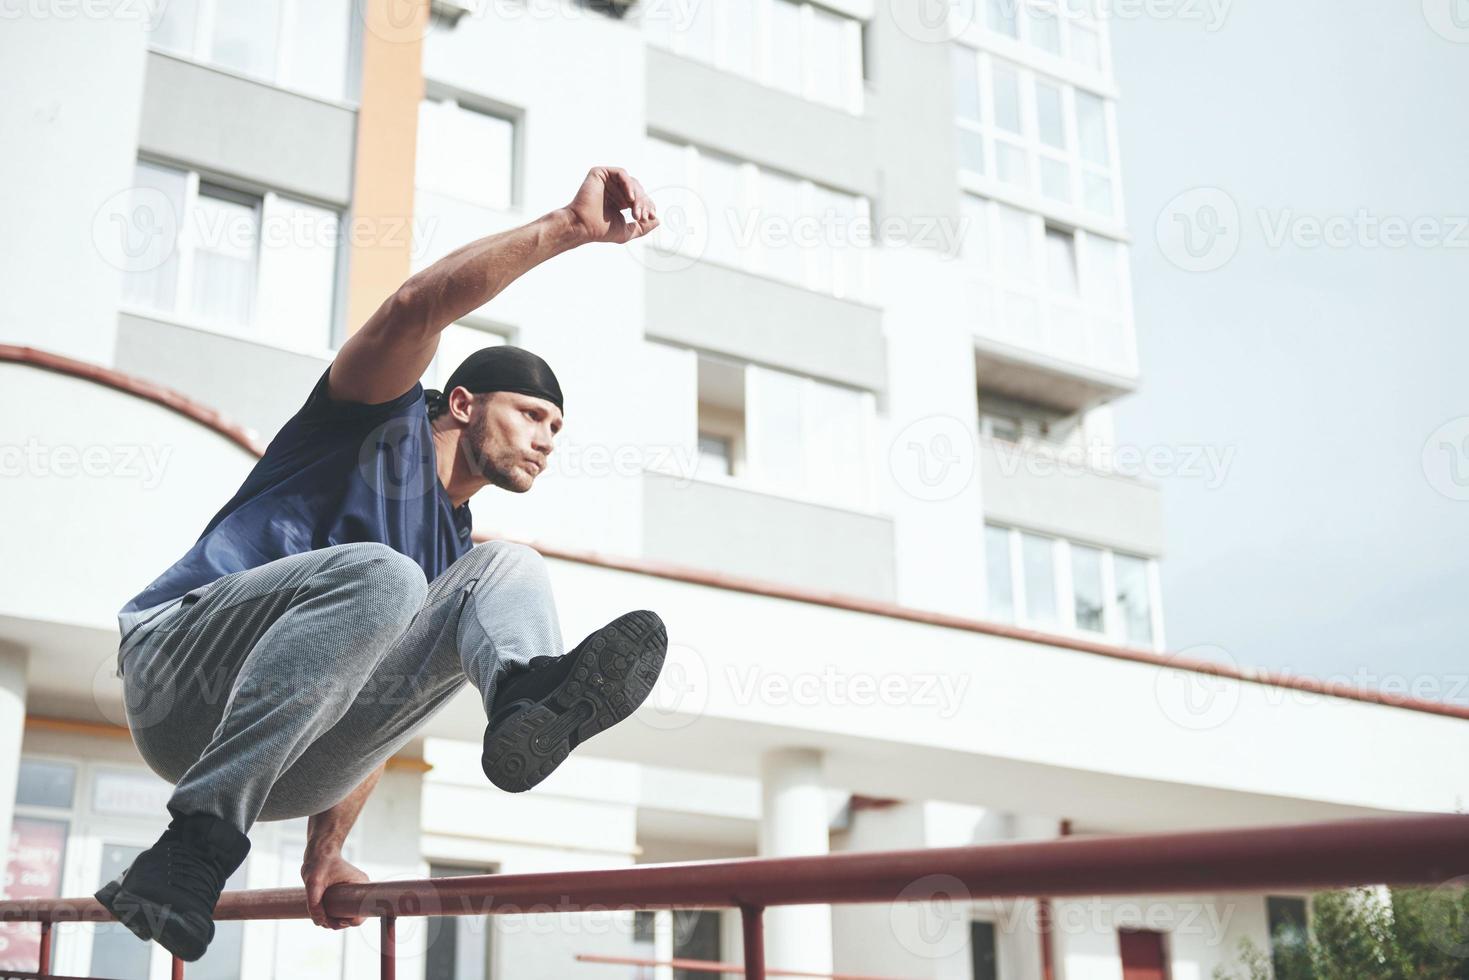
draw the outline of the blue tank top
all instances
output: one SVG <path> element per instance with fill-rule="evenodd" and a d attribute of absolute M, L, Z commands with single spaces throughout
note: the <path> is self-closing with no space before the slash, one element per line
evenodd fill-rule
<path fill-rule="evenodd" d="M 467 503 L 456 508 L 438 478 L 435 453 L 422 384 L 391 401 L 377 404 L 333 401 L 327 394 L 329 368 L 321 377 L 300 410 L 281 428 L 234 496 L 217 513 L 188 552 L 120 610 L 118 617 L 123 646 L 136 627 L 179 601 L 183 596 L 228 574 L 253 568 L 282 557 L 343 543 L 380 541 L 417 562 L 430 582 L 471 548 L 472 518 Z"/>

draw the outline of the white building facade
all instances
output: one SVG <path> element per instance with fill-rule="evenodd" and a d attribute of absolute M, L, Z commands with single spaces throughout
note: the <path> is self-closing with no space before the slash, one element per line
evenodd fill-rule
<path fill-rule="evenodd" d="M 348 855 L 375 878 L 618 867 L 707 858 L 895 849 L 1463 809 L 1469 712 L 1189 668 L 1168 658 L 1157 570 L 1164 539 L 1158 490 L 1137 476 L 1143 451 L 1116 437 L 1109 407 L 1140 385 L 1107 23 L 1083 9 L 992 0 L 935 22 L 903 4 L 867 0 L 396 5 L 342 0 L 175 0 L 155 11 L 28 9 L 0 28 L 5 229 L 0 235 L 0 515 L 0 829 L 10 827 L 9 895 L 89 894 L 159 833 L 168 788 L 142 766 L 123 724 L 115 611 L 188 547 L 355 328 L 402 279 L 459 246 L 564 205 L 591 165 L 626 166 L 658 200 L 664 228 L 630 247 L 589 246 L 546 263 L 447 332 L 424 384 L 437 385 L 469 350 L 508 341 L 545 356 L 566 390 L 566 428 L 533 494 L 480 493 L 472 502 L 478 533 L 533 542 L 546 555 L 568 641 L 635 607 L 656 609 L 669 625 L 670 657 L 659 689 L 634 718 L 590 743 L 533 793 L 509 796 L 487 785 L 476 761 L 484 719 L 473 696 L 454 701 L 390 768 L 351 838 Z M 1043 934 L 1037 902 L 983 902 L 961 894 L 936 902 L 767 912 L 769 966 L 821 974 L 971 980 L 1207 978 L 1245 936 L 1268 948 L 1272 927 L 1301 922 L 1304 895 L 1222 894 L 1056 901 Z M 684 976 L 665 966 L 597 964 L 595 957 L 739 961 L 737 915 L 603 913 L 399 922 L 405 975 L 438 979 Z M 228 925 L 189 977 L 358 977 L 374 969 L 376 932 L 329 933 L 300 922 Z M 54 967 L 69 976 L 166 977 L 165 956 L 112 927 L 62 927 Z M 257 826 L 237 887 L 296 885 L 305 822 Z M 31 968 L 35 936 L 6 928 L 0 964 Z"/>

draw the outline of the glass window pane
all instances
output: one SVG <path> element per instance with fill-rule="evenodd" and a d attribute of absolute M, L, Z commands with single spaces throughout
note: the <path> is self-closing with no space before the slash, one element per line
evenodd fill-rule
<path fill-rule="evenodd" d="M 802 435 L 805 430 L 803 415 L 803 378 L 750 365 L 746 370 L 746 453 L 751 477 L 763 486 L 800 492 L 806 488 L 806 456 Z"/>
<path fill-rule="evenodd" d="M 1059 201 L 1068 202 L 1072 200 L 1071 185 L 1071 166 L 1067 163 L 1042 155 L 1039 159 L 1041 186 L 1042 193 L 1048 198 Z"/>
<path fill-rule="evenodd" d="M 803 94 L 801 23 L 800 10 L 798 5 L 787 0 L 773 0 L 771 11 L 771 29 L 768 36 L 771 44 L 771 84 L 775 86 L 797 94 Z"/>
<path fill-rule="evenodd" d="M 1012 38 L 1018 38 L 1018 25 L 1017 8 L 1020 0 L 987 0 L 987 22 L 989 29 Z"/>
<path fill-rule="evenodd" d="M 243 947 L 244 921 L 222 921 L 215 924 L 215 935 L 203 957 L 189 966 L 186 976 L 191 980 L 240 980 Z M 242 864 L 231 876 L 226 883 L 225 890 L 244 890 L 247 886 L 246 864 Z"/>
<path fill-rule="evenodd" d="M 824 501 L 855 508 L 865 507 L 868 478 L 866 468 L 868 457 L 865 435 L 865 395 L 859 391 L 803 378 L 801 416 L 804 421 L 801 436 L 804 443 L 808 493 Z"/>
<path fill-rule="evenodd" d="M 76 768 L 73 764 L 26 759 L 22 759 L 19 769 L 15 804 L 61 808 L 71 808 L 76 774 Z"/>
<path fill-rule="evenodd" d="M 813 99 L 835 106 L 846 106 L 855 64 L 849 56 L 848 33 L 849 19 L 812 6 L 811 35 L 808 47 L 811 58 L 810 72 L 814 84 L 810 94 Z"/>
<path fill-rule="evenodd" d="M 1054 545 L 1053 539 L 1030 534 L 1022 534 L 1022 557 L 1025 586 L 1025 615 L 1029 621 L 1044 624 L 1055 624 L 1059 622 L 1055 580 Z"/>
<path fill-rule="evenodd" d="M 728 437 L 709 434 L 700 432 L 697 439 L 698 455 L 695 476 L 700 477 L 715 476 L 729 476 L 733 474 L 731 442 Z"/>
<path fill-rule="evenodd" d="M 332 340 L 340 217 L 332 210 L 273 196 L 267 198 L 260 257 L 260 316 L 258 320 L 261 338 L 295 347 L 327 348 Z"/>
<path fill-rule="evenodd" d="M 492 932 L 489 916 L 458 916 L 450 918 L 431 919 L 426 952 L 424 980 L 486 980 L 490 975 L 491 948 L 490 944 Z M 430 868 L 430 877 L 435 878 L 485 874 L 488 869 L 477 867 L 433 864 Z"/>
<path fill-rule="evenodd" d="M 1148 564 L 1145 559 L 1119 554 L 1114 556 L 1114 570 L 1117 596 L 1116 600 L 1123 624 L 1125 641 L 1131 644 L 1148 647 L 1152 646 L 1151 593 L 1148 580 Z"/>
<path fill-rule="evenodd" d="M 1075 250 L 1075 239 L 1073 233 L 1047 227 L 1045 234 L 1047 285 L 1052 292 L 1068 296 L 1078 296 L 1078 285 Z"/>
<path fill-rule="evenodd" d="M 60 897 L 68 828 L 66 821 L 39 819 L 16 815 L 12 820 L 10 845 L 5 880 L 5 895 L 11 900 Z M 0 922 L 0 970 L 34 971 L 38 962 L 40 937 L 38 925 L 32 923 Z M 27 762 L 22 762 L 23 773 Z"/>
<path fill-rule="evenodd" d="M 989 271 L 990 260 L 988 203 L 983 199 L 967 194 L 962 194 L 960 204 L 960 215 L 962 223 L 961 254 L 969 270 L 982 273 Z"/>
<path fill-rule="evenodd" d="M 997 929 L 995 923 L 983 921 L 971 921 L 970 928 L 972 970 L 971 974 L 972 980 L 999 980 L 1000 975 L 997 960 Z"/>
<path fill-rule="evenodd" d="M 997 176 L 1004 182 L 1022 187 L 1030 187 L 1029 159 L 1027 151 L 1003 140 L 997 140 L 995 144 Z"/>
<path fill-rule="evenodd" d="M 743 225 L 752 217 L 760 218 L 761 237 L 760 243 L 763 247 L 763 260 L 766 273 L 786 281 L 801 284 L 805 283 L 805 257 L 814 244 L 801 245 L 796 243 L 797 223 L 803 216 L 801 188 L 800 182 L 792 178 L 769 172 L 761 172 L 759 178 L 761 207 L 752 215 L 746 215 Z M 805 234 L 810 229 L 801 229 Z"/>
<path fill-rule="evenodd" d="M 121 980 L 148 980 L 153 946 L 139 941 L 124 925 L 114 922 L 96 924 L 92 945 L 89 973 L 95 976 L 104 976 Z M 98 887 L 117 878 L 143 850 L 143 847 L 104 843 Z"/>
<path fill-rule="evenodd" d="M 708 212 L 709 230 L 705 258 L 733 265 L 741 265 L 742 257 L 736 243 L 736 233 L 749 230 L 749 218 L 742 206 L 740 165 L 724 158 L 706 154 L 700 156 L 698 163 L 698 180 L 695 186 L 700 193 Z"/>
<path fill-rule="evenodd" d="M 994 120 L 996 127 L 1015 134 L 1023 134 L 1021 118 L 1018 75 L 1014 67 L 1001 63 L 996 63 L 993 68 Z"/>
<path fill-rule="evenodd" d="M 503 345 L 506 341 L 504 337 L 491 331 L 460 323 L 449 325 L 441 334 L 434 361 L 425 375 L 424 385 L 442 390 L 455 369 L 470 355 L 484 348 Z"/>
<path fill-rule="evenodd" d="M 256 207 L 233 193 L 209 188 L 200 188 L 192 230 L 195 237 L 191 299 L 191 313 L 207 324 L 236 329 L 247 328 L 252 321 L 255 287 L 255 263 L 258 240 L 258 213 Z"/>
<path fill-rule="evenodd" d="M 1000 203 L 999 210 L 1003 270 L 1007 277 L 1020 281 L 1033 282 L 1037 279 L 1032 234 L 1034 219 L 1030 213 Z"/>
<path fill-rule="evenodd" d="M 1107 136 L 1104 103 L 1102 99 L 1089 93 L 1077 91 L 1075 95 L 1080 154 L 1083 160 L 1104 167 L 1110 165 L 1110 155 Z"/>
<path fill-rule="evenodd" d="M 978 174 L 985 174 L 985 138 L 983 134 L 972 129 L 961 127 L 957 129 L 958 145 L 958 161 L 961 169 Z"/>
<path fill-rule="evenodd" d="M 468 106 L 426 99 L 420 103 L 416 182 L 418 186 L 491 208 L 506 209 L 512 205 L 515 124 L 513 120 Z"/>
<path fill-rule="evenodd" d="M 1083 191 L 1087 209 L 1102 215 L 1111 216 L 1114 212 L 1114 206 L 1112 192 L 1112 182 L 1109 178 L 1083 172 Z"/>
<path fill-rule="evenodd" d="M 1070 55 L 1073 60 L 1085 66 L 1096 69 L 1102 69 L 1102 52 L 1099 33 L 1094 27 L 1073 23 L 1071 29 L 1071 44 Z"/>
<path fill-rule="evenodd" d="M 156 312 L 173 312 L 177 302 L 179 266 L 178 244 L 188 180 L 186 172 L 139 161 L 135 168 L 131 198 L 126 215 L 114 216 L 114 226 L 108 233 L 117 235 L 119 248 L 126 261 L 123 283 L 123 303 Z"/>
<path fill-rule="evenodd" d="M 1123 246 L 1119 242 L 1089 233 L 1086 237 L 1086 272 L 1085 297 L 1090 304 L 1106 312 L 1121 313 L 1123 305 L 1122 301 L 1123 271 L 1121 250 Z"/>
<path fill-rule="evenodd" d="M 170 0 L 163 7 L 161 16 L 156 17 L 149 34 L 149 43 L 156 48 L 189 57 L 194 55 L 194 38 L 197 21 L 198 0 Z"/>
<path fill-rule="evenodd" d="M 982 122 L 977 51 L 962 45 L 954 45 L 951 49 L 951 56 L 954 86 L 955 111 L 958 117 L 975 123 Z"/>
<path fill-rule="evenodd" d="M 1010 548 L 1010 533 L 1008 529 L 992 526 L 985 526 L 985 557 L 988 600 L 987 613 L 991 618 L 1007 622 L 1014 621 L 1014 591 L 1012 579 Z"/>
<path fill-rule="evenodd" d="M 1047 82 L 1036 82 L 1036 102 L 1039 136 L 1042 143 L 1057 149 L 1066 149 L 1067 145 L 1065 131 L 1062 91 L 1058 86 Z"/>
<path fill-rule="evenodd" d="M 717 28 L 716 15 L 716 5 L 712 3 L 694 3 L 687 7 L 680 28 L 684 38 L 684 53 L 689 57 L 712 64 L 716 59 L 715 37 Z"/>
<path fill-rule="evenodd" d="M 754 0 L 724 0 L 718 6 L 723 22 L 724 65 L 728 70 L 747 76 L 755 75 L 756 33 L 755 8 Z"/>
<path fill-rule="evenodd" d="M 1099 633 L 1105 632 L 1104 612 L 1105 602 L 1102 580 L 1102 552 L 1098 549 L 1072 544 L 1071 549 L 1075 618 L 1076 628 Z"/>
<path fill-rule="evenodd" d="M 350 0 L 299 0 L 293 5 L 290 54 L 282 84 L 326 99 L 342 99 L 345 95 L 351 10 Z"/>
<path fill-rule="evenodd" d="M 255 0 L 255 2 L 227 2 L 215 4 L 213 35 L 210 60 L 219 65 L 242 73 L 273 80 L 275 75 L 280 0 Z"/>
<path fill-rule="evenodd" d="M 1060 24 L 1057 12 L 1049 0 L 1033 0 L 1027 6 L 1029 37 L 1030 44 L 1054 54 L 1061 54 L 1060 36 Z"/>

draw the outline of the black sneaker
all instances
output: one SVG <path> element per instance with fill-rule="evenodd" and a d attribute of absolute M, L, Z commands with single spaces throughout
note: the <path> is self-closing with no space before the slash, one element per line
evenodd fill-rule
<path fill-rule="evenodd" d="M 482 766 L 491 783 L 507 792 L 525 792 L 547 777 L 580 743 L 625 719 L 646 699 L 661 673 L 667 645 L 665 625 L 655 613 L 645 610 L 626 613 L 595 632 L 563 657 L 537 657 L 502 684 L 495 696 L 483 744 Z"/>
<path fill-rule="evenodd" d="M 139 855 L 118 879 L 102 887 L 94 897 L 141 940 L 158 942 L 171 953 L 189 962 L 202 957 L 214 934 L 213 912 L 225 882 L 244 860 L 251 846 L 247 837 L 227 822 L 207 814 L 176 815 L 157 843 Z"/>

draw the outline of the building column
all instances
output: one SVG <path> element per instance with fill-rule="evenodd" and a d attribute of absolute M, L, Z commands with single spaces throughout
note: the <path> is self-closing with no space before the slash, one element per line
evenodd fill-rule
<path fill-rule="evenodd" d="M 28 660 L 28 652 L 23 648 L 7 643 L 0 642 L 0 841 L 5 843 L 4 858 L 8 861 L 12 822 L 26 711 Z"/>
<path fill-rule="evenodd" d="M 759 846 L 760 857 L 781 857 L 828 854 L 829 850 L 829 825 L 822 773 L 822 753 L 813 749 L 785 748 L 766 752 L 761 759 L 762 805 Z M 765 911 L 766 963 L 772 968 L 830 974 L 833 967 L 831 909 L 827 905 L 774 907 Z"/>

